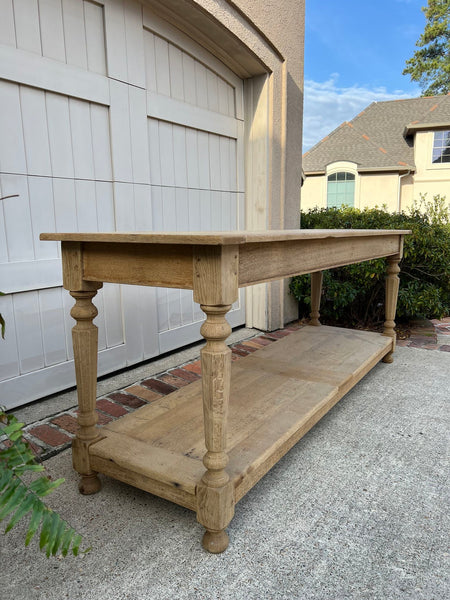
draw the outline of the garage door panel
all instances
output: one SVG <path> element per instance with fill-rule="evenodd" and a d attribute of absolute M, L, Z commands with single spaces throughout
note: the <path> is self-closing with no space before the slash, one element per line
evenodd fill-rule
<path fill-rule="evenodd" d="M 41 43 L 39 21 L 39 12 L 37 0 L 14 0 L 14 22 L 16 34 L 16 42 L 18 48 L 32 52 L 41 53 Z"/>
<path fill-rule="evenodd" d="M 76 222 L 75 183 L 73 179 L 59 179 L 55 178 L 53 181 L 53 186 L 55 202 L 55 227 L 56 231 L 70 231 L 70 228 L 75 226 Z"/>
<path fill-rule="evenodd" d="M 133 174 L 132 167 L 132 157 L 129 113 L 128 92 L 128 88 L 125 84 L 115 81 L 110 81 L 111 106 L 110 109 L 110 127 L 112 158 L 113 171 L 115 180 L 131 182 Z"/>
<path fill-rule="evenodd" d="M 105 29 L 107 53 L 107 68 L 109 77 L 141 87 L 145 87 L 145 69 L 143 44 L 142 8 L 141 4 L 132 0 L 106 0 L 104 7 Z"/>
<path fill-rule="evenodd" d="M 6 233 L 5 218 L 3 210 L 3 200 L 0 204 L 0 264 L 6 263 L 8 260 L 8 253 Z M 6 196 L 2 193 L 1 176 L 0 177 L 0 197 Z"/>
<path fill-rule="evenodd" d="M 149 7 L 143 6 L 143 24 L 145 29 L 145 33 L 150 32 L 165 39 L 172 44 L 180 48 L 183 52 L 193 57 L 197 63 L 205 65 L 212 71 L 217 73 L 227 82 L 234 87 L 238 88 L 242 87 L 242 80 L 217 58 L 191 38 L 153 12 Z"/>
<path fill-rule="evenodd" d="M 236 229 L 243 224 L 243 195 L 238 193 L 243 159 L 242 100 L 242 81 L 211 54 L 135 0 L 13 0 L 0 2 L 5 17 L 0 25 L 0 92 L 5 109 L 0 114 L 0 194 L 18 194 L 0 204 L 0 275 L 8 280 L 14 293 L 0 299 L 0 309 L 7 319 L 7 342 L 0 345 L 0 392 L 5 392 L 12 407 L 73 384 L 72 317 L 73 298 L 61 288 L 60 247 L 38 241 L 39 231 L 170 231 Z M 93 301 L 100 311 L 94 322 L 99 330 L 99 374 L 130 365 L 200 338 L 199 327 L 205 315 L 193 301 L 193 291 L 105 284 Z M 233 325 L 244 322 L 242 303 L 235 303 L 229 319 Z"/>
<path fill-rule="evenodd" d="M 75 180 L 75 195 L 76 203 L 77 225 L 76 230 L 87 232 L 94 232 L 98 230 L 97 221 L 98 215 L 96 203 L 96 187 L 94 181 L 84 180 Z"/>
<path fill-rule="evenodd" d="M 97 177 L 111 179 L 111 170 L 108 108 L 85 101 L 6 81 L 0 81 L 0 93 L 2 97 L 2 110 L 0 114 L 0 134 L 2 141 L 0 148 L 0 168 L 1 172 L 44 176 L 93 179 Z"/>
<path fill-rule="evenodd" d="M 103 182 L 101 181 L 96 181 L 95 184 L 97 211 L 97 221 L 98 231 L 103 232 L 111 232 L 115 230 L 115 216 L 114 207 L 113 184 L 108 181 Z"/>
<path fill-rule="evenodd" d="M 187 188 L 187 155 L 191 150 L 187 148 L 186 139 L 186 128 L 174 125 L 172 127 L 173 146 L 174 176 L 174 186 L 182 188 Z"/>
<path fill-rule="evenodd" d="M 52 176 L 50 154 L 50 150 L 48 136 L 47 113 L 46 109 L 45 94 L 40 90 L 25 86 L 20 86 L 20 97 L 21 117 L 23 126 L 24 138 L 24 143 L 26 150 L 27 168 L 28 174 Z"/>
<path fill-rule="evenodd" d="M 103 7 L 93 2 L 86 0 L 83 2 L 84 8 L 84 28 L 86 44 L 87 66 L 87 70 L 102 74 L 106 74 L 105 35 L 104 24 Z"/>
<path fill-rule="evenodd" d="M 183 87 L 184 98 L 184 102 L 195 105 L 197 101 L 197 96 L 195 74 L 195 64 L 196 62 L 192 56 L 183 51 L 182 56 Z"/>
<path fill-rule="evenodd" d="M 2 19 L 0 19 L 0 43 L 2 44 L 14 46 L 16 45 L 15 29 L 14 24 L 14 14 L 12 0 L 0 0 L 0 10 L 2 15 Z"/>
<path fill-rule="evenodd" d="M 94 179 L 94 167 L 92 141 L 92 137 L 89 104 L 81 100 L 69 98 L 69 117 L 70 121 L 75 178 L 86 179 Z"/>
<path fill-rule="evenodd" d="M 24 175 L 0 174 L 1 188 L 3 196 L 18 196 L 7 198 L 1 202 L 5 221 L 6 236 L 8 248 L 8 260 L 12 262 L 17 261 L 25 261 L 34 259 L 33 239 L 33 231 L 31 219 L 27 177 Z"/>
<path fill-rule="evenodd" d="M 150 175 L 148 149 L 148 140 L 146 130 L 146 91 L 129 85 L 130 134 L 131 139 L 133 182 L 146 184 L 150 183 Z"/>
<path fill-rule="evenodd" d="M 32 291 L 13 295 L 14 318 L 19 358 L 19 367 L 20 373 L 25 373 L 43 368 L 45 364 L 43 350 L 43 338 L 40 317 L 36 318 L 39 314 L 39 300 L 37 291 Z"/>
<path fill-rule="evenodd" d="M 0 171 L 10 173 L 26 173 L 26 158 L 21 115 L 20 106 L 19 86 L 6 81 L 0 81 L 0 95 L 2 99 L 2 109 L 0 112 L 0 139 L 3 141 L 0 145 Z"/>
<path fill-rule="evenodd" d="M 142 183 L 149 183 L 150 179 L 146 127 L 146 101 L 145 90 L 131 87 L 121 82 L 110 80 L 111 101 L 110 114 L 110 122 L 112 157 L 113 172 L 115 181 Z"/>
<path fill-rule="evenodd" d="M 122 315 L 122 308 L 121 287 L 116 285 L 106 283 L 103 285 L 104 309 L 105 326 L 106 340 L 106 347 L 113 347 L 124 343 L 125 339 L 124 335 L 124 331 L 122 318 L 117 317 Z"/>
<path fill-rule="evenodd" d="M 90 116 L 92 136 L 93 157 L 95 180 L 112 181 L 112 173 L 111 156 L 110 152 L 105 152 L 105 148 L 110 148 L 109 111 L 107 107 L 92 103 L 90 105 Z"/>
<path fill-rule="evenodd" d="M 144 41 L 146 68 L 146 83 L 148 91 L 199 107 L 209 111 L 229 116 L 236 117 L 235 88 L 221 74 L 195 58 L 177 45 L 145 29 L 144 36 Z M 185 41 L 181 33 L 180 40 Z"/>
<path fill-rule="evenodd" d="M 46 103 L 48 114 L 52 116 L 48 123 L 48 133 L 51 157 L 52 171 L 54 177 L 74 178 L 74 165 L 72 149 L 71 123 L 69 113 L 69 102 L 67 97 L 55 94 L 46 94 Z"/>
<path fill-rule="evenodd" d="M 20 374 L 19 367 L 19 360 L 16 331 L 15 333 L 14 317 L 13 296 L 11 295 L 0 296 L 0 312 L 5 320 L 6 325 L 5 334 L 5 338 L 1 340 L 0 347 L 0 380 L 17 376 Z M 2 404 L 7 403 L 7 398 L 2 397 Z"/>
<path fill-rule="evenodd" d="M 209 134 L 203 131 L 198 131 L 197 136 L 198 155 L 197 156 L 199 167 L 199 187 L 202 189 L 210 189 L 211 184 L 210 179 L 210 172 L 209 163 L 210 159 L 209 148 Z"/>
<path fill-rule="evenodd" d="M 104 294 L 103 289 L 99 290 L 95 298 L 94 303 L 98 310 L 98 314 L 94 321 L 94 322 L 98 329 L 98 347 L 99 351 L 105 350 L 107 346 L 106 332 L 105 313 L 105 309 Z M 73 320 L 73 326 L 75 323 Z"/>
<path fill-rule="evenodd" d="M 62 299 L 62 288 L 55 288 L 53 289 L 46 289 L 38 291 L 39 309 L 42 332 L 44 363 L 46 367 L 63 362 L 67 361 L 67 351 L 65 343 L 61 343 L 65 338 L 64 309 Z"/>
<path fill-rule="evenodd" d="M 65 50 L 67 63 L 84 69 L 88 69 L 86 40 L 85 11 L 84 3 L 79 0 L 62 0 L 64 36 Z M 103 54 L 104 52 L 104 41 L 103 36 L 99 36 L 101 41 L 103 41 Z"/>
<path fill-rule="evenodd" d="M 43 56 L 65 62 L 65 50 L 64 35 L 61 0 L 39 0 L 39 13 L 40 33 Z"/>
<path fill-rule="evenodd" d="M 105 40 L 103 20 L 103 7 L 88 0 L 4 0 L 1 4 L 2 18 L 0 28 L 0 43 L 10 45 L 22 50 L 99 73 L 105 74 Z"/>
<path fill-rule="evenodd" d="M 58 258 L 59 242 L 54 242 L 47 243 L 39 240 L 39 232 L 44 231 L 55 231 L 55 225 L 52 178 L 48 177 L 40 177 L 28 176 L 28 188 L 30 200 L 30 209 L 33 232 L 32 241 L 34 248 L 34 256 L 36 260 L 41 260 Z"/>

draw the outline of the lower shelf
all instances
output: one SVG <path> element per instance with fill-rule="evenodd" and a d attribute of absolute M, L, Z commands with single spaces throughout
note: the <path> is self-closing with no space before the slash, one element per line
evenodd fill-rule
<path fill-rule="evenodd" d="M 232 364 L 231 389 L 228 423 L 227 451 L 230 460 L 227 470 L 235 486 L 235 501 L 239 501 L 257 482 L 304 434 L 392 348 L 392 339 L 376 333 L 321 326 L 317 327 L 307 326 Z M 197 381 L 100 429 L 102 439 L 90 446 L 91 464 L 93 469 L 196 511 L 196 486 L 205 470 L 201 460 L 206 450 L 204 443 L 201 381 Z"/>

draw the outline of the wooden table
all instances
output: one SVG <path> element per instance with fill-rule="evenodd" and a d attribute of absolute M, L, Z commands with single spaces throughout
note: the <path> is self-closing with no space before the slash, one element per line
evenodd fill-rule
<path fill-rule="evenodd" d="M 73 465 L 81 476 L 80 491 L 86 495 L 100 490 L 100 472 L 196 511 L 198 521 L 206 528 L 202 545 L 211 552 L 223 552 L 228 545 L 227 527 L 233 517 L 235 505 L 280 458 L 348 391 L 380 360 L 391 362 L 395 344 L 394 321 L 399 282 L 398 275 L 404 235 L 410 231 L 378 230 L 295 230 L 289 231 L 209 233 L 71 233 L 41 234 L 41 240 L 60 240 L 62 244 L 63 284 L 76 301 L 71 313 L 76 322 L 72 331 L 79 406 L 79 430 L 73 444 Z M 193 289 L 194 299 L 207 316 L 200 330 L 207 343 L 201 352 L 202 379 L 101 428 L 96 427 L 97 328 L 92 322 L 98 312 L 91 301 L 104 282 Z M 232 330 L 224 317 L 238 296 L 238 288 L 304 273 L 312 273 L 312 327 L 308 326 L 231 364 L 231 352 L 225 342 Z M 386 300 L 386 319 L 383 334 L 319 326 L 319 308 L 323 270 L 380 257 L 387 257 Z"/>

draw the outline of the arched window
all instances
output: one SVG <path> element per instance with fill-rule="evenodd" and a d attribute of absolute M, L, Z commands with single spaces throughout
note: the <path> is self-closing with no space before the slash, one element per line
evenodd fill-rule
<path fill-rule="evenodd" d="M 355 178 L 355 174 L 348 172 L 335 172 L 337 173 L 330 174 L 327 179 L 327 207 L 334 207 L 338 208 L 343 205 L 354 206 Z"/>

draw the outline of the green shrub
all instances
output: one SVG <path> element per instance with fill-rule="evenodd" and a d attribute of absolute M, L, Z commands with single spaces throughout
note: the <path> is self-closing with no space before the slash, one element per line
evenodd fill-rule
<path fill-rule="evenodd" d="M 439 318 L 450 314 L 450 211 L 442 197 L 436 195 L 431 202 L 422 197 L 407 213 L 390 213 L 386 210 L 378 208 L 361 210 L 347 207 L 311 210 L 301 214 L 302 229 L 412 229 L 412 235 L 405 237 L 404 255 L 400 265 L 400 287 L 397 310 L 397 319 L 408 320 L 414 318 Z M 371 327 L 380 325 L 384 319 L 384 281 L 386 270 L 385 259 L 377 259 L 324 272 L 324 278 L 320 312 L 322 322 L 350 326 Z M 300 317 L 310 316 L 310 275 L 293 278 L 289 289 L 299 301 Z"/>

